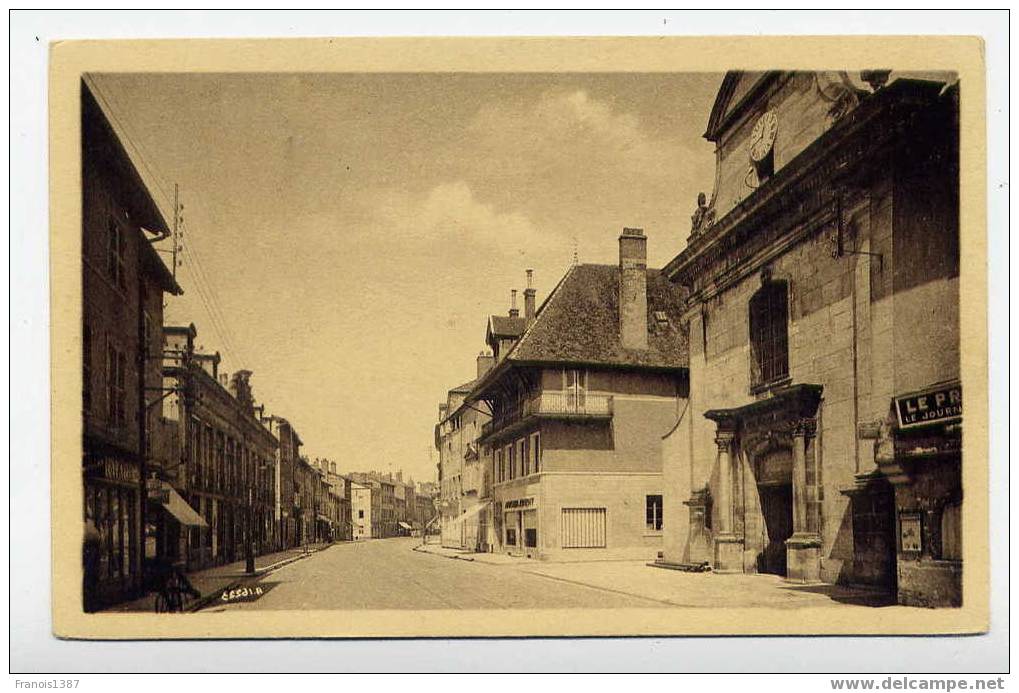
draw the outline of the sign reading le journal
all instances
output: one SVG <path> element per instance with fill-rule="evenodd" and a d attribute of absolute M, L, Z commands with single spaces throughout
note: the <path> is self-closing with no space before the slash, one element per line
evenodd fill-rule
<path fill-rule="evenodd" d="M 897 397 L 895 401 L 896 412 L 900 428 L 908 428 L 948 421 L 962 417 L 962 398 L 960 385 L 952 385 L 920 393 Z"/>

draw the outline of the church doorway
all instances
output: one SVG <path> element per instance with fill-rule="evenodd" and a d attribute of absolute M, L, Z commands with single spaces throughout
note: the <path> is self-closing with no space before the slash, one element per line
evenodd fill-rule
<path fill-rule="evenodd" d="M 766 533 L 766 540 L 762 551 L 758 556 L 758 572 L 786 576 L 787 572 L 786 553 L 786 540 L 793 535 L 793 504 L 791 483 L 758 485 L 761 507 Z"/>

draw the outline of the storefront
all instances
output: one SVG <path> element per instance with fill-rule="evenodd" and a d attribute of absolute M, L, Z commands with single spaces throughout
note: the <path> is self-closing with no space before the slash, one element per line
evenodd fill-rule
<path fill-rule="evenodd" d="M 962 389 L 958 380 L 895 396 L 888 425 L 879 438 L 876 459 L 881 470 L 894 488 L 897 532 L 897 590 L 899 603 L 917 606 L 960 606 L 962 602 L 962 473 L 961 454 L 962 432 Z"/>
<path fill-rule="evenodd" d="M 139 499 L 140 478 L 139 469 L 134 461 L 114 456 L 85 456 L 84 510 L 86 526 L 84 565 L 84 589 L 85 611 L 92 611 L 133 596 L 141 587 L 141 576 L 139 568 Z"/>
<path fill-rule="evenodd" d="M 534 496 L 509 499 L 502 504 L 503 545 L 506 551 L 514 555 L 534 557 L 538 548 L 538 514 Z"/>

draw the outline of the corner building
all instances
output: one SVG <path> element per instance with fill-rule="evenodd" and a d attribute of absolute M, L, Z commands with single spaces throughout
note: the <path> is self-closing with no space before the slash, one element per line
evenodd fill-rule
<path fill-rule="evenodd" d="M 492 550 L 546 560 L 593 560 L 615 558 L 654 558 L 662 543 L 663 501 L 660 443 L 685 405 L 687 390 L 687 347 L 680 323 L 685 292 L 666 280 L 659 270 L 646 268 L 646 238 L 640 229 L 625 229 L 619 240 L 620 265 L 583 264 L 572 267 L 537 311 L 526 293 L 525 328 L 515 343 L 500 343 L 488 334 L 498 363 L 476 383 L 467 401 L 488 403 L 493 418 L 484 424 L 478 441 L 483 459 L 490 459 L 493 467 L 491 488 Z"/>
<path fill-rule="evenodd" d="M 794 581 L 863 584 L 896 591 L 900 603 L 937 606 L 961 603 L 961 400 L 959 334 L 958 85 L 889 77 L 887 70 L 864 73 L 729 72 L 724 78 L 704 135 L 717 146 L 716 184 L 710 205 L 700 198 L 687 246 L 663 271 L 691 294 L 684 317 L 690 343 L 690 405 L 663 443 L 666 505 L 664 560 L 673 563 L 711 563 L 717 571 L 777 573 Z"/>

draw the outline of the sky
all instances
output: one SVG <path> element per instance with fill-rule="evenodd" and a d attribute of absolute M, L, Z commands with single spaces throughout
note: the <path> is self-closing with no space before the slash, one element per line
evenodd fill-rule
<path fill-rule="evenodd" d="M 91 76 L 103 104 L 168 220 L 172 219 L 173 185 L 179 185 L 185 248 L 177 275 L 185 295 L 166 298 L 166 324 L 196 324 L 200 347 L 223 354 L 223 370 L 250 369 L 255 399 L 296 426 L 308 455 L 336 460 L 340 470 L 402 471 L 417 480 L 434 480 L 433 428 L 448 389 L 474 378 L 488 316 L 508 311 L 511 289 L 524 289 L 526 269 L 533 267 L 539 305 L 577 256 L 580 262 L 616 263 L 619 233 L 625 225 L 645 228 L 650 266 L 661 267 L 683 248 L 699 191 L 712 195 L 714 147 L 701 138 L 722 74 L 191 74 L 107 74 Z"/>

